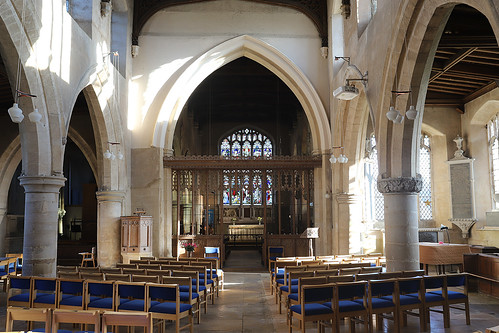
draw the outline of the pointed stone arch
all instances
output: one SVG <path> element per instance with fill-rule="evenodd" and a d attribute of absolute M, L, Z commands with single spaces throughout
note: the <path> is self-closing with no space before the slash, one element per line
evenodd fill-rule
<path fill-rule="evenodd" d="M 323 105 L 312 84 L 301 70 L 283 54 L 265 42 L 249 36 L 243 35 L 232 39 L 216 46 L 210 50 L 185 64 L 170 81 L 165 84 L 161 90 L 166 89 L 165 97 L 158 109 L 149 113 L 145 121 L 146 127 L 152 126 L 154 134 L 151 145 L 168 149 L 172 148 L 175 126 L 185 104 L 196 87 L 209 75 L 224 65 L 240 57 L 248 57 L 270 70 L 284 82 L 293 92 L 302 106 L 307 117 L 311 129 L 313 150 L 322 152 L 328 150 L 330 146 L 331 138 L 328 119 Z"/>

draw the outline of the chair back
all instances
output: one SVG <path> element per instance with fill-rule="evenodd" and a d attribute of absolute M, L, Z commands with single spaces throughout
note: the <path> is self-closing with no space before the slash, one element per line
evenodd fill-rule
<path fill-rule="evenodd" d="M 423 276 L 425 275 L 425 271 L 423 270 L 412 270 L 408 271 L 402 271 L 402 277 L 408 277 Z"/>
<path fill-rule="evenodd" d="M 153 333 L 152 314 L 147 312 L 143 313 L 139 313 L 135 312 L 134 313 L 126 312 L 111 312 L 105 311 L 102 315 L 102 333 L 108 333 L 108 326 L 113 326 L 118 327 L 117 331 L 119 331 L 119 327 L 125 326 L 128 327 L 142 327 L 145 329 L 144 333 Z"/>
<path fill-rule="evenodd" d="M 33 302 L 33 307 L 55 308 L 56 304 L 56 297 L 57 281 L 55 278 L 33 277 L 33 290 L 32 294 Z"/>
<path fill-rule="evenodd" d="M 134 274 L 133 276 L 132 274 L 132 282 L 141 282 L 158 283 L 160 282 L 160 278 L 159 275 L 138 275 Z"/>
<path fill-rule="evenodd" d="M 353 275 L 339 275 L 337 276 L 328 276 L 328 283 L 349 282 L 351 282 L 355 281 L 355 276 Z"/>
<path fill-rule="evenodd" d="M 6 317 L 6 331 L 10 332 L 14 331 L 13 326 L 15 321 L 21 321 L 30 323 L 31 322 L 40 322 L 45 323 L 44 332 L 50 332 L 51 313 L 51 309 L 38 309 L 32 308 L 12 307 L 8 307 Z M 24 331 L 29 331 L 29 326 L 28 328 Z"/>
<path fill-rule="evenodd" d="M 370 280 L 369 283 L 369 296 L 372 297 L 379 297 L 384 296 L 395 295 L 396 291 L 396 281 L 398 281 L 394 278 L 395 279 L 375 280 Z"/>
<path fill-rule="evenodd" d="M 361 269 L 360 273 L 364 274 L 367 273 L 378 273 L 382 272 L 382 267 L 380 266 L 374 266 L 370 267 L 361 267 Z"/>
<path fill-rule="evenodd" d="M 398 286 L 398 290 L 400 295 L 409 294 L 421 294 L 421 291 L 425 290 L 424 289 L 423 278 L 421 277 L 408 277 L 404 278 L 398 278 L 397 280 Z"/>
<path fill-rule="evenodd" d="M 379 279 L 379 273 L 359 273 L 361 274 L 356 274 L 355 277 L 356 281 L 364 281 L 375 280 Z"/>
<path fill-rule="evenodd" d="M 122 271 L 123 274 L 129 274 L 133 275 L 135 274 L 142 275 L 146 275 L 146 271 L 145 269 L 141 269 L 135 268 L 136 269 L 123 268 Z"/>
<path fill-rule="evenodd" d="M 307 303 L 323 303 L 332 300 L 334 293 L 334 284 L 327 283 L 329 284 L 309 285 L 305 285 L 301 286 L 300 300 L 302 304 Z"/>
<path fill-rule="evenodd" d="M 101 267 L 100 272 L 103 273 L 120 274 L 122 273 L 122 269 L 120 268 L 102 268 Z"/>
<path fill-rule="evenodd" d="M 80 276 L 82 279 L 91 280 L 104 280 L 104 273 L 98 272 L 88 272 L 90 273 L 84 272 L 80 272 Z"/>
<path fill-rule="evenodd" d="M 76 271 L 74 272 L 70 272 L 60 271 L 62 272 L 57 272 L 57 276 L 58 278 L 71 279 L 79 279 L 80 277 L 80 273 Z"/>
<path fill-rule="evenodd" d="M 85 280 L 84 282 L 85 288 L 84 286 L 85 295 L 84 300 L 86 304 L 85 307 L 87 309 L 102 309 L 111 310 L 111 311 L 115 309 L 115 294 L 116 286 L 114 281 L 101 281 Z"/>
<path fill-rule="evenodd" d="M 336 290 L 335 294 L 339 300 L 345 300 L 362 299 L 367 300 L 367 281 L 357 281 L 355 282 L 340 282 L 336 284 Z"/>
<path fill-rule="evenodd" d="M 402 277 L 402 272 L 400 271 L 397 271 L 393 272 L 383 272 L 379 273 L 379 279 L 390 279 Z"/>
<path fill-rule="evenodd" d="M 57 309 L 52 312 L 52 333 L 57 333 L 59 328 L 59 323 L 84 324 L 89 324 L 94 325 L 94 332 L 100 332 L 100 316 L 99 311 L 91 310 L 85 310 L 77 311 Z"/>
<path fill-rule="evenodd" d="M 305 266 L 308 271 L 326 270 L 328 269 L 328 266 L 321 263 L 319 264 L 308 264 Z"/>
<path fill-rule="evenodd" d="M 96 273 L 100 272 L 100 268 L 98 267 L 78 267 L 78 271 L 81 273 Z"/>
<path fill-rule="evenodd" d="M 67 279 L 59 278 L 57 285 L 57 301 L 56 308 L 68 308 L 80 310 L 83 310 L 85 305 L 84 300 L 84 281 L 81 279 Z"/>
<path fill-rule="evenodd" d="M 137 268 L 137 264 L 125 263 L 117 263 L 116 266 L 118 268 L 126 268 L 128 269 Z"/>
<path fill-rule="evenodd" d="M 57 266 L 56 271 L 59 272 L 76 272 L 78 271 L 78 267 L 76 266 Z"/>
<path fill-rule="evenodd" d="M 170 270 L 151 269 L 149 269 L 147 270 L 146 271 L 146 275 L 156 275 L 161 277 L 164 276 L 170 276 Z"/>
<path fill-rule="evenodd" d="M 146 311 L 146 282 L 128 282 L 116 281 L 116 308 L 119 312 L 121 310 L 132 311 Z M 137 300 L 143 302 L 132 302 Z M 133 305 L 130 308 L 129 305 Z"/>
<path fill-rule="evenodd" d="M 120 274 L 106 273 L 105 276 L 105 280 L 112 281 L 116 281 L 131 282 L 131 274 Z"/>
<path fill-rule="evenodd" d="M 159 270 L 160 268 L 160 264 L 139 264 L 138 267 L 140 269 L 147 269 L 145 270 L 154 269 Z"/>
<path fill-rule="evenodd" d="M 205 246 L 204 251 L 204 257 L 211 258 L 220 258 L 220 249 L 219 247 L 215 247 Z"/>
<path fill-rule="evenodd" d="M 7 296 L 7 307 L 12 306 L 16 306 L 31 307 L 32 303 L 32 295 L 33 281 L 31 277 L 23 276 L 16 276 L 12 275 L 7 277 L 7 288 L 6 292 Z"/>
<path fill-rule="evenodd" d="M 328 269 L 326 270 L 316 270 L 315 272 L 315 276 L 333 276 L 338 275 L 338 269 Z"/>
<path fill-rule="evenodd" d="M 360 273 L 361 269 L 361 267 L 353 267 L 349 268 L 340 268 L 339 271 L 339 275 L 355 275 Z"/>
<path fill-rule="evenodd" d="M 284 257 L 284 247 L 282 246 L 268 246 L 268 259 L 270 260 L 274 260 L 278 257 Z"/>

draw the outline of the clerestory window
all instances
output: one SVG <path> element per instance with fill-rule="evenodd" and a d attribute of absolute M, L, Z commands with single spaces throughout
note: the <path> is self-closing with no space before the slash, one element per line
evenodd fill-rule
<path fill-rule="evenodd" d="M 423 183 L 421 192 L 419 194 L 419 208 L 420 220 L 429 220 L 433 219 L 433 212 L 432 189 L 432 171 L 430 137 L 426 134 L 422 133 L 421 137 L 419 155 L 419 173 L 421 174 Z"/>

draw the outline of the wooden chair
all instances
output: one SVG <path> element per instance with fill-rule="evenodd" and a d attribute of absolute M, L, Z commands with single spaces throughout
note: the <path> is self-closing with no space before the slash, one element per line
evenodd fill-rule
<path fill-rule="evenodd" d="M 426 331 L 426 322 L 424 306 L 424 286 L 422 277 L 406 277 L 406 278 L 397 278 L 398 290 L 398 295 L 396 301 L 398 309 L 399 327 L 399 331 L 401 331 L 401 327 L 407 327 L 407 314 L 418 316 L 420 321 L 420 331 Z M 418 313 L 413 312 L 414 308 L 418 310 Z"/>
<path fill-rule="evenodd" d="M 44 332 L 50 332 L 51 318 L 51 309 L 20 308 L 22 307 L 8 307 L 6 317 L 6 332 L 13 332 L 13 326 L 15 321 L 28 321 L 26 331 L 32 330 L 33 322 L 39 322 L 44 323 Z"/>
<path fill-rule="evenodd" d="M 100 272 L 100 268 L 98 267 L 78 267 L 78 271 L 81 273 L 98 273 Z"/>
<path fill-rule="evenodd" d="M 32 306 L 32 294 L 33 282 L 31 277 L 21 276 L 9 276 L 7 280 L 7 289 L 6 293 L 7 303 L 7 307 L 15 306 L 16 307 L 26 307 L 28 308 Z"/>
<path fill-rule="evenodd" d="M 138 268 L 141 269 L 145 269 L 147 270 L 152 269 L 159 270 L 160 268 L 160 264 L 138 264 Z"/>
<path fill-rule="evenodd" d="M 356 267 L 353 267 L 349 268 L 340 268 L 338 274 L 341 275 L 354 275 L 359 274 L 362 268 L 360 267 L 354 268 Z"/>
<path fill-rule="evenodd" d="M 77 266 L 59 266 L 59 264 L 56 268 L 56 271 L 59 272 L 77 272 L 79 267 Z"/>
<path fill-rule="evenodd" d="M 145 269 L 141 269 L 135 268 L 136 269 L 127 268 L 123 268 L 122 271 L 123 274 L 128 274 L 135 275 L 133 274 L 142 275 L 146 275 L 146 271 Z"/>
<path fill-rule="evenodd" d="M 215 284 L 214 280 L 205 277 L 201 279 L 201 274 L 204 274 L 206 271 L 205 267 L 201 266 L 185 266 L 184 265 L 183 270 L 193 271 L 198 272 L 199 278 L 199 287 L 201 288 L 204 286 L 206 289 L 206 297 L 212 298 L 211 299 L 211 304 L 214 304 L 215 298 Z"/>
<path fill-rule="evenodd" d="M 171 272 L 171 277 L 190 277 L 192 284 L 192 292 L 199 294 L 199 303 L 204 306 L 204 313 L 207 314 L 207 290 L 206 286 L 200 285 L 199 282 L 199 273 L 196 271 L 177 271 L 175 270 Z M 184 292 L 188 291 L 189 287 L 180 285 L 179 288 L 180 292 Z"/>
<path fill-rule="evenodd" d="M 396 279 L 388 279 L 384 280 L 371 280 L 368 284 L 368 304 L 370 316 L 369 317 L 369 321 L 370 333 L 373 330 L 372 315 L 375 315 L 376 319 L 376 326 L 378 330 L 381 329 L 381 323 L 383 318 L 387 319 L 391 319 L 394 321 L 394 325 L 398 330 L 398 310 L 396 302 L 396 298 L 398 293 L 396 282 Z M 387 316 L 386 313 L 392 313 L 391 317 Z"/>
<path fill-rule="evenodd" d="M 274 294 L 274 292 L 276 284 L 276 280 L 279 279 L 283 279 L 285 276 L 285 268 L 289 266 L 296 266 L 298 265 L 296 261 L 275 261 L 274 264 L 273 271 L 270 272 L 270 282 L 271 294 Z"/>
<path fill-rule="evenodd" d="M 338 275 L 339 270 L 337 269 L 329 269 L 325 270 L 319 270 L 315 271 L 315 276 L 329 276 Z"/>
<path fill-rule="evenodd" d="M 83 310 L 85 306 L 84 297 L 84 281 L 81 279 L 67 279 L 59 278 L 57 285 L 57 300 L 56 307 L 60 309 Z"/>
<path fill-rule="evenodd" d="M 151 269 L 149 269 L 147 270 L 146 271 L 146 275 L 156 275 L 161 277 L 164 276 L 170 276 L 170 270 Z"/>
<path fill-rule="evenodd" d="M 200 323 L 201 313 L 200 308 L 201 310 L 201 301 L 198 293 L 192 291 L 192 282 L 190 277 L 178 277 L 180 276 L 172 277 L 166 277 L 166 276 L 162 278 L 161 283 L 166 284 L 179 284 L 180 300 L 182 303 L 189 304 L 193 306 L 193 315 L 196 315 L 198 324 Z"/>
<path fill-rule="evenodd" d="M 355 276 L 353 275 L 337 275 L 339 276 L 334 275 L 333 276 L 329 276 L 327 277 L 328 283 L 348 282 L 352 282 L 355 281 Z"/>
<path fill-rule="evenodd" d="M 276 258 L 280 257 L 284 257 L 284 248 L 283 246 L 279 246 L 271 245 L 273 246 L 268 246 L 267 251 L 267 258 L 268 262 L 267 263 L 269 270 L 269 272 L 271 272 L 273 268 L 271 262 L 276 260 Z"/>
<path fill-rule="evenodd" d="M 210 258 L 219 260 L 220 258 L 220 247 L 215 247 L 205 246 L 204 249 L 204 257 L 206 258 Z"/>
<path fill-rule="evenodd" d="M 289 331 L 291 333 L 294 328 L 298 328 L 305 332 L 306 330 L 306 322 L 311 321 L 331 321 L 334 314 L 332 308 L 325 305 L 323 303 L 332 301 L 334 293 L 334 284 L 323 284 L 321 285 L 305 285 L 301 287 L 300 296 L 300 304 L 290 306 L 288 319 Z M 299 322 L 299 326 L 297 327 L 293 325 L 293 319 L 296 318 Z M 318 330 L 320 333 L 321 329 L 320 324 L 318 322 Z"/>
<path fill-rule="evenodd" d="M 285 280 L 286 284 L 279 287 L 276 295 L 278 295 L 279 313 L 281 315 L 281 305 L 284 303 L 286 306 L 288 303 L 288 295 L 292 293 L 298 293 L 298 284 L 300 278 L 309 277 L 314 277 L 314 271 L 308 271 L 302 270 L 304 271 L 293 271 L 289 272 L 288 278 Z"/>
<path fill-rule="evenodd" d="M 163 325 L 165 320 L 171 320 L 175 322 L 175 332 L 179 332 L 183 329 L 188 328 L 191 333 L 193 332 L 193 322 L 192 305 L 188 304 L 184 304 L 180 302 L 180 296 L 179 285 L 167 284 L 147 284 L 148 304 L 152 305 L 146 310 L 152 314 L 153 319 L 157 319 L 161 320 Z M 188 318 L 188 324 L 181 326 L 180 323 L 183 318 Z M 159 303 L 152 303 L 153 300 Z"/>
<path fill-rule="evenodd" d="M 105 311 L 102 315 L 102 333 L 108 333 L 108 326 L 117 327 L 117 331 L 119 331 L 119 327 L 143 327 L 145 333 L 153 333 L 152 314 L 147 312 L 142 313 L 138 313 L 114 312 Z"/>
<path fill-rule="evenodd" d="M 145 282 L 128 282 L 116 281 L 116 293 L 115 297 L 116 311 L 120 312 L 123 311 L 146 311 L 147 307 L 146 291 Z"/>
<path fill-rule="evenodd" d="M 82 256 L 81 267 L 84 267 L 89 264 L 87 263 L 92 263 L 93 267 L 96 267 L 95 259 L 96 249 L 95 247 L 92 247 L 90 252 L 84 252 L 78 253 Z"/>
<path fill-rule="evenodd" d="M 355 321 L 356 317 L 361 317 L 364 324 L 364 331 L 367 333 L 369 329 L 369 314 L 367 302 L 367 295 L 366 291 L 367 287 L 367 282 L 362 281 L 360 282 L 340 282 L 335 285 L 334 294 L 334 300 L 331 305 L 334 312 L 334 317 L 333 321 L 335 328 L 334 332 L 340 332 L 340 320 L 345 318 L 349 319 L 350 332 L 355 332 Z"/>
<path fill-rule="evenodd" d="M 425 291 L 424 296 L 424 301 L 425 317 L 427 328 L 430 323 L 430 311 L 441 313 L 443 316 L 444 328 L 450 328 L 449 305 L 446 300 L 447 286 L 446 284 L 447 282 L 445 275 L 438 275 L 436 276 L 424 276 L 423 279 Z M 435 307 L 442 307 L 442 310 L 433 309 Z"/>
<path fill-rule="evenodd" d="M 141 255 L 140 260 L 147 260 L 151 261 L 152 260 L 156 260 L 156 257 L 152 256 L 142 256 Z"/>
<path fill-rule="evenodd" d="M 375 280 L 379 279 L 379 273 L 361 273 L 355 275 L 355 280 L 358 281 L 364 281 Z"/>
<path fill-rule="evenodd" d="M 99 311 L 95 311 L 81 310 L 77 311 L 71 310 L 67 310 L 55 309 L 52 314 L 52 326 L 51 333 L 57 333 L 59 329 L 59 325 L 63 323 L 74 324 L 83 324 L 87 325 L 89 324 L 94 325 L 93 332 L 100 332 L 100 316 Z"/>
<path fill-rule="evenodd" d="M 328 280 L 327 276 L 315 276 L 313 277 L 300 277 L 298 280 L 298 285 L 296 289 L 295 288 L 296 292 L 292 292 L 287 295 L 286 312 L 289 320 L 289 307 L 292 305 L 299 304 L 300 300 L 300 293 L 302 289 L 302 286 L 307 285 L 315 285 L 326 284 L 328 283 L 327 278 Z"/>
<path fill-rule="evenodd" d="M 374 266 L 370 267 L 361 267 L 361 269 L 360 273 L 364 274 L 367 273 L 378 273 L 382 272 L 382 267 L 380 266 Z"/>
<path fill-rule="evenodd" d="M 23 253 L 8 253 L 4 256 L 7 257 L 12 258 L 16 258 L 15 265 L 14 263 L 15 269 L 15 274 L 18 275 L 22 274 L 22 273 Z"/>
<path fill-rule="evenodd" d="M 56 308 L 57 298 L 57 280 L 54 278 L 32 277 L 33 281 L 32 298 L 32 307 L 37 308 Z"/>
<path fill-rule="evenodd" d="M 85 282 L 84 281 L 85 285 L 84 289 L 85 293 L 84 301 L 85 299 L 85 309 L 90 310 L 111 311 L 115 311 L 115 291 L 116 287 L 114 281 L 94 281 L 90 280 Z"/>

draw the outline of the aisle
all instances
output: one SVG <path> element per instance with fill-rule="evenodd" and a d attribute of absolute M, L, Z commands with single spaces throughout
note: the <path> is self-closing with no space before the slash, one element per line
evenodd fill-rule
<path fill-rule="evenodd" d="M 242 249 L 235 249 L 230 252 L 230 255 L 226 258 L 223 269 L 227 272 L 267 272 L 266 268 L 261 262 L 261 255 L 258 250 Z"/>

